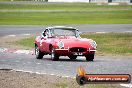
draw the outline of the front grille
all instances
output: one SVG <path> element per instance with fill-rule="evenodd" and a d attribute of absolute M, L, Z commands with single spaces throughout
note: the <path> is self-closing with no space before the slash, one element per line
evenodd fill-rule
<path fill-rule="evenodd" d="M 76 47 L 74 48 L 70 48 L 70 51 L 73 52 L 84 52 L 88 49 L 84 48 Z"/>

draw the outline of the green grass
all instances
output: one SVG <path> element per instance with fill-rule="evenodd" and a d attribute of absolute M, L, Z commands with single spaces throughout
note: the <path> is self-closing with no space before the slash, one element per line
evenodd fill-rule
<path fill-rule="evenodd" d="M 87 84 L 82 86 L 85 88 L 119 88 L 115 85 L 109 84 Z M 69 88 L 68 85 L 69 84 L 63 83 L 56 83 L 55 86 L 56 84 L 57 88 Z M 75 87 L 76 88 L 77 88 L 77 86 Z M 73 86 L 72 85 L 72 87 L 73 87 Z M 78 86 L 78 87 L 79 87 L 80 86 Z"/>
<path fill-rule="evenodd" d="M 19 40 L 15 42 L 13 42 L 17 45 L 21 45 L 27 47 L 32 47 L 33 48 L 34 47 L 34 43 L 35 37 L 29 37 L 31 38 L 26 38 Z"/>
<path fill-rule="evenodd" d="M 90 38 L 95 40 L 96 41 L 98 45 L 98 49 L 96 49 L 100 52 L 98 53 L 105 53 L 120 54 L 132 54 L 132 33 L 107 33 L 103 34 L 85 34 L 81 36 L 83 37 Z"/>
<path fill-rule="evenodd" d="M 10 0 L 0 0 L 0 1 L 4 2 L 2 1 L 12 1 Z"/>
<path fill-rule="evenodd" d="M 42 1 L 42 4 L 38 3 L 24 4 L 0 4 L 0 10 L 62 10 L 71 11 L 69 12 L 0 12 L 0 25 L 36 25 L 40 25 L 51 24 L 49 25 L 56 24 L 94 24 L 131 24 L 132 22 L 132 6 L 126 5 L 112 6 L 102 5 L 98 5 L 86 3 L 43 3 Z"/>
<path fill-rule="evenodd" d="M 132 54 L 132 33 L 108 33 L 102 34 L 89 33 L 85 34 L 82 34 L 81 37 L 86 38 L 90 38 L 96 41 L 98 45 L 97 48 L 97 53 L 100 54 Z M 17 44 L 24 45 L 22 46 L 34 47 L 33 41 L 34 43 L 34 38 L 32 37 L 30 38 L 28 38 L 17 41 Z"/>
<path fill-rule="evenodd" d="M 0 23 L 1 25 L 8 24 L 6 25 L 10 24 L 9 25 L 13 24 L 22 25 L 20 24 L 27 25 L 31 25 L 29 24 L 35 25 L 54 24 L 127 24 L 132 23 L 132 11 L 107 11 L 107 12 L 102 11 L 98 12 L 94 11 L 92 12 L 70 12 L 54 13 L 56 12 L 52 13 L 28 13 L 10 12 L 0 13 Z"/>
<path fill-rule="evenodd" d="M 86 11 L 102 11 L 102 10 L 106 11 L 110 10 L 108 11 L 119 10 L 132 10 L 132 6 L 128 5 L 122 5 L 114 6 L 100 5 L 85 3 L 52 3 L 38 2 L 40 3 L 36 2 L 30 2 L 32 3 L 22 4 L 0 4 L 0 9 L 16 10 L 23 10 L 27 9 L 31 10 L 29 9 L 38 10 L 69 10 L 67 11 L 72 10 L 83 11 L 81 10 Z"/>

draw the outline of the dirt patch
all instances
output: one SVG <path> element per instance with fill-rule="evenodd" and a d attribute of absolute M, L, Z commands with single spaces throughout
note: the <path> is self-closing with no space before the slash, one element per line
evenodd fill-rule
<path fill-rule="evenodd" d="M 33 74 L 20 72 L 12 71 L 8 71 L 0 70 L 0 88 L 86 88 L 84 87 L 85 86 L 81 87 L 76 83 L 74 79 L 68 78 L 57 77 L 55 76 L 43 75 Z"/>
<path fill-rule="evenodd" d="M 56 76 L 44 75 L 37 74 L 33 73 L 32 74 L 30 73 L 19 72 L 7 70 L 0 70 L 0 88 L 122 88 L 118 85 L 113 85 L 109 84 L 105 85 L 106 84 L 102 85 L 104 84 L 89 84 L 82 86 L 81 86 L 77 84 L 75 79 L 71 78 L 65 78 Z"/>
<path fill-rule="evenodd" d="M 0 37 L 0 42 L 1 40 L 0 47 L 2 47 L 14 49 L 32 49 L 29 47 L 23 46 L 16 44 L 16 41 L 23 39 L 28 38 L 35 36 L 36 35 L 17 35 L 13 36 L 8 36 Z"/>

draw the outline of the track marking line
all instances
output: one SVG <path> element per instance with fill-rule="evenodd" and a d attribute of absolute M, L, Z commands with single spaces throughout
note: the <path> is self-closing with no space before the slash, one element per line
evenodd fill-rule
<path fill-rule="evenodd" d="M 106 32 L 95 32 L 99 34 L 106 33 L 108 32 Z"/>
<path fill-rule="evenodd" d="M 51 73 L 53 74 L 48 74 L 44 72 L 36 72 L 25 70 L 20 70 L 12 69 L 8 69 L 11 71 L 22 72 L 34 74 L 34 73 L 36 74 L 40 74 L 44 75 L 42 74 L 48 75 L 55 76 L 59 77 L 68 78 L 76 79 L 76 77 L 65 75 L 64 76 L 58 75 Z"/>
<path fill-rule="evenodd" d="M 120 86 L 127 87 L 128 88 L 132 88 L 132 84 L 120 84 Z"/>
<path fill-rule="evenodd" d="M 124 31 L 127 33 L 131 33 L 132 31 Z"/>
<path fill-rule="evenodd" d="M 50 74 L 52 76 L 56 74 Z"/>
<path fill-rule="evenodd" d="M 4 48 L 0 48 L 0 52 L 6 52 L 18 54 L 26 54 L 35 55 L 35 54 L 34 50 L 20 50 L 12 49 Z"/>
<path fill-rule="evenodd" d="M 62 67 L 64 65 L 57 65 L 58 67 Z"/>
<path fill-rule="evenodd" d="M 17 60 L 16 60 L 15 62 L 21 62 Z"/>
<path fill-rule="evenodd" d="M 51 66 L 53 64 L 47 64 L 45 65 Z"/>
<path fill-rule="evenodd" d="M 40 64 L 42 63 L 35 63 L 39 65 Z"/>
<path fill-rule="evenodd" d="M 66 78 L 70 78 L 70 76 L 62 76 L 60 77 Z"/>
<path fill-rule="evenodd" d="M 37 74 L 42 74 L 39 72 L 34 72 Z"/>
<path fill-rule="evenodd" d="M 15 37 L 17 35 L 6 35 L 10 37 Z"/>
<path fill-rule="evenodd" d="M 26 36 L 32 35 L 30 34 L 20 34 Z"/>

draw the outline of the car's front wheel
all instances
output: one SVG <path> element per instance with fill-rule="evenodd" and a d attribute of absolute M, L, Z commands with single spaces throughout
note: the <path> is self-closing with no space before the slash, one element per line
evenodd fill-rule
<path fill-rule="evenodd" d="M 38 46 L 36 44 L 35 49 L 35 54 L 37 59 L 42 59 L 44 55 L 40 50 Z"/>
<path fill-rule="evenodd" d="M 51 59 L 54 61 L 58 61 L 59 59 L 59 55 L 56 54 L 58 53 L 56 53 L 54 48 L 52 46 L 51 53 Z"/>
<path fill-rule="evenodd" d="M 77 57 L 78 56 L 72 55 L 67 56 L 72 60 L 75 60 Z"/>
<path fill-rule="evenodd" d="M 94 54 L 89 54 L 85 56 L 87 61 L 93 61 L 94 57 Z"/>

